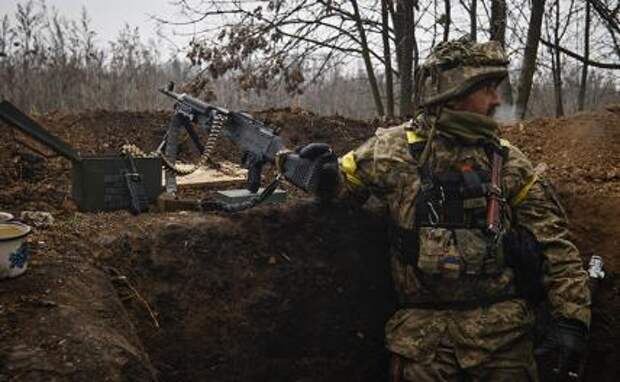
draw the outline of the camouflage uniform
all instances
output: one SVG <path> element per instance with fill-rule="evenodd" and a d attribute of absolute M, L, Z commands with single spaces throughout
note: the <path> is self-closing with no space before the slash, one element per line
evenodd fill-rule
<path fill-rule="evenodd" d="M 461 137 L 443 133 L 440 129 L 429 139 L 432 126 L 442 124 L 441 118 L 423 115 L 414 121 L 388 129 L 380 129 L 369 141 L 339 159 L 342 179 L 338 197 L 363 203 L 371 194 L 385 202 L 395 229 L 404 232 L 416 232 L 415 245 L 393 244 L 391 250 L 392 275 L 402 308 L 396 312 L 386 325 L 386 342 L 388 349 L 403 358 L 403 379 L 410 381 L 436 381 L 461 380 L 466 373 L 472 380 L 515 381 L 537 380 L 530 336 L 534 321 L 533 308 L 516 292 L 514 271 L 504 263 L 501 245 L 495 251 L 496 255 L 488 258 L 488 239 L 482 230 L 416 227 L 416 201 L 421 189 L 420 157 L 411 154 L 411 144 L 428 145 L 428 163 L 434 174 L 466 165 L 490 172 L 491 166 L 489 156 L 482 145 L 462 143 Z M 583 269 L 577 248 L 569 241 L 566 220 L 563 211 L 548 184 L 532 167 L 531 163 L 520 150 L 502 140 L 507 156 L 502 169 L 502 190 L 507 201 L 502 217 L 506 230 L 515 221 L 529 229 L 541 244 L 544 258 L 544 285 L 555 317 L 574 319 L 589 325 L 590 315 L 586 273 Z M 492 119 L 477 115 L 471 120 L 459 119 L 460 113 L 453 113 L 465 131 L 475 121 L 489 125 L 491 130 L 498 128 Z M 427 96 L 441 98 L 441 91 L 426 91 Z M 485 199 L 471 202 L 481 204 L 486 208 Z M 446 258 L 457 259 L 450 263 L 443 262 Z"/>

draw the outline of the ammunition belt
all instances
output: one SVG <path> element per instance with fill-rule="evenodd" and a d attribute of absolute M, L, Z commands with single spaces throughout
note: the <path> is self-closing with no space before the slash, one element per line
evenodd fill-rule
<path fill-rule="evenodd" d="M 207 167 L 212 161 L 211 155 L 215 148 L 219 136 L 226 122 L 226 116 L 222 114 L 218 113 L 214 117 L 204 150 L 200 158 L 198 163 L 186 167 L 182 167 L 175 164 L 176 160 L 176 154 L 170 159 L 162 150 L 161 146 L 158 150 L 147 153 L 134 144 L 126 144 L 122 146 L 121 152 L 126 155 L 130 155 L 133 157 L 153 158 L 160 157 L 164 166 L 179 176 L 186 176 L 191 174 L 202 167 Z M 176 140 L 178 132 L 175 132 L 172 139 Z M 176 142 L 167 142 L 167 144 L 179 144 Z"/>

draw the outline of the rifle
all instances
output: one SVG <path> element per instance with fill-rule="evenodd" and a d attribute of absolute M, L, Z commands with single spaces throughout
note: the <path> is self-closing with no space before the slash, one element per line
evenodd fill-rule
<path fill-rule="evenodd" d="M 287 149 L 279 135 L 279 131 L 271 128 L 246 113 L 232 111 L 209 104 L 189 95 L 174 92 L 174 83 L 170 82 L 166 88 L 159 89 L 159 91 L 175 100 L 174 113 L 165 137 L 165 154 L 164 159 L 168 161 L 168 167 L 173 166 L 177 152 L 177 137 L 180 129 L 184 128 L 205 159 L 210 154 L 220 133 L 230 140 L 243 150 L 242 166 L 248 170 L 247 177 L 247 189 L 254 194 L 259 190 L 262 170 L 266 163 L 276 164 L 279 173 L 278 177 L 262 192 L 275 191 L 275 184 L 281 175 L 294 185 L 308 192 L 315 192 L 318 185 L 318 176 L 320 168 L 328 159 L 311 160 L 302 158 L 297 154 Z M 205 145 L 203 146 L 191 124 L 196 125 L 208 132 L 209 136 Z M 176 192 L 176 182 L 168 182 L 172 171 L 167 171 L 167 191 Z M 266 197 L 262 194 L 256 198 L 263 198 L 259 202 Z"/>
<path fill-rule="evenodd" d="M 496 149 L 494 149 L 492 155 L 492 167 L 491 186 L 489 192 L 487 215 L 486 224 L 487 232 L 492 235 L 495 241 L 499 239 L 502 227 L 501 226 L 501 218 L 500 214 L 502 197 L 501 181 L 501 172 L 504 156 Z"/>

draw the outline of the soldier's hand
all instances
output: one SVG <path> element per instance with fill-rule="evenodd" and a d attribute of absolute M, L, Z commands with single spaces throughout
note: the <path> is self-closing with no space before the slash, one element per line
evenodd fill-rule
<path fill-rule="evenodd" d="M 559 320 L 547 334 L 541 345 L 536 348 L 534 354 L 537 356 L 545 356 L 551 354 L 556 354 L 558 358 L 557 368 L 553 371 L 561 381 L 578 381 L 581 363 L 586 351 L 587 344 L 588 330 L 584 324 L 575 320 Z"/>
<path fill-rule="evenodd" d="M 296 150 L 300 157 L 312 161 L 319 161 L 320 165 L 318 168 L 318 184 L 316 194 L 323 198 L 331 196 L 335 191 L 337 187 L 339 179 L 339 168 L 337 158 L 328 144 L 322 143 L 311 143 L 302 147 L 301 147 Z"/>

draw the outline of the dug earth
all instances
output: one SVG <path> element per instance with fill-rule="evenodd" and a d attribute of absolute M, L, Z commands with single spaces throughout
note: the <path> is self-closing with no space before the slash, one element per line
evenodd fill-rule
<path fill-rule="evenodd" d="M 77 212 L 70 200 L 69 163 L 59 158 L 46 159 L 19 146 L 3 124 L 0 128 L 10 139 L 0 142 L 0 210 L 18 215 L 23 210 L 49 211 L 54 217 L 54 224 L 38 226 L 28 240 L 32 257 L 27 272 L 18 278 L 0 281 L 0 381 L 387 381 L 388 356 L 383 346 L 383 324 L 396 307 L 386 255 L 387 234 L 381 206 L 372 202 L 362 210 L 317 205 L 304 194 L 292 192 L 288 202 L 280 205 L 262 206 L 242 213 L 152 212 L 135 217 L 124 211 L 93 214 Z M 585 373 L 585 381 L 616 381 L 620 379 L 620 300 L 617 274 L 620 227 L 620 115 L 603 111 L 561 119 L 541 119 L 504 127 L 504 135 L 528 154 L 535 164 L 545 162 L 565 206 L 584 262 L 594 253 L 604 258 L 608 275 L 595 298 L 590 352 Z M 150 148 L 166 127 L 167 114 L 93 111 L 76 114 L 54 113 L 38 117 L 40 122 L 84 153 L 114 151 L 127 142 Z M 260 119 L 283 128 L 283 136 L 292 146 L 311 141 L 326 141 L 342 154 L 372 134 L 377 125 L 335 117 L 321 117 L 301 110 L 272 110 L 255 115 Z M 237 153 L 224 142 L 219 159 L 234 160 Z M 203 192 L 193 189 L 190 197 Z"/>

